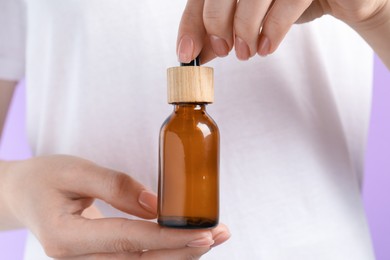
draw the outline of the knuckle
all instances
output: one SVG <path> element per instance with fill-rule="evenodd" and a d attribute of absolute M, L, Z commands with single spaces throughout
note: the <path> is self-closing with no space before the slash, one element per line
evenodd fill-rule
<path fill-rule="evenodd" d="M 128 252 L 135 253 L 140 252 L 144 249 L 143 247 L 143 243 L 136 238 L 136 236 L 126 236 L 127 234 L 131 234 L 131 226 L 128 225 L 129 221 L 125 219 L 118 220 L 114 228 L 113 226 L 113 230 L 119 230 L 119 233 L 117 233 L 117 238 L 116 238 L 112 240 L 108 240 L 104 241 L 102 247 L 111 252 L 111 251 L 117 253 L 130 253 Z"/>
<path fill-rule="evenodd" d="M 281 28 L 285 27 L 285 22 L 281 19 L 275 16 L 272 15 L 271 14 L 267 20 L 267 26 L 271 27 L 276 30 L 280 29 Z"/>
<path fill-rule="evenodd" d="M 225 18 L 220 15 L 218 11 L 206 11 L 205 13 L 204 11 L 203 17 L 204 25 L 209 34 L 212 33 L 223 30 L 228 30 L 229 23 Z"/>
<path fill-rule="evenodd" d="M 187 254 L 186 260 L 196 260 L 200 258 L 200 256 L 196 256 L 192 254 L 188 255 Z"/>
<path fill-rule="evenodd" d="M 58 167 L 64 172 L 76 172 L 81 174 L 85 172 L 89 172 L 93 170 L 96 166 L 89 162 L 88 161 L 73 157 L 67 156 L 69 157 L 65 157 L 61 164 L 58 164 Z"/>
<path fill-rule="evenodd" d="M 183 13 L 181 22 L 186 24 L 191 25 L 195 23 L 200 23 L 202 19 L 202 18 L 197 12 L 190 8 L 186 8 Z"/>
<path fill-rule="evenodd" d="M 188 253 L 184 258 L 184 259 L 189 260 L 196 260 L 201 258 L 202 256 L 203 255 L 207 253 L 210 249 L 209 247 L 206 247 L 202 248 L 194 248 L 190 251 Z"/>
<path fill-rule="evenodd" d="M 234 28 L 237 32 L 238 31 L 246 33 L 251 33 L 255 32 L 258 33 L 259 29 L 256 23 L 254 23 L 250 17 L 240 16 L 242 15 L 235 14 L 234 19 Z"/>
<path fill-rule="evenodd" d="M 122 173 L 115 173 L 110 176 L 110 180 L 107 182 L 108 186 L 108 190 L 111 198 L 114 199 L 124 196 L 129 190 L 129 178 L 126 174 Z"/>
<path fill-rule="evenodd" d="M 136 241 L 131 241 L 128 239 L 121 238 L 123 239 L 118 239 L 114 241 L 113 246 L 114 247 L 113 249 L 114 251 L 119 253 L 130 252 L 136 252 L 141 251 L 140 246 L 140 244 Z"/>
<path fill-rule="evenodd" d="M 275 44 L 283 39 L 284 36 L 288 29 L 289 28 L 285 26 L 281 24 L 280 24 L 278 20 L 269 20 L 264 26 L 262 30 L 262 33 L 266 35 L 271 40 L 272 44 Z"/>
<path fill-rule="evenodd" d="M 68 239 L 71 237 L 69 231 L 68 224 L 63 217 L 55 217 L 51 216 L 37 226 L 35 232 L 34 232 L 42 247 L 47 256 L 54 258 L 64 258 L 72 256 L 74 253 L 74 243 L 72 239 Z"/>
<path fill-rule="evenodd" d="M 63 242 L 56 238 L 53 238 L 48 236 L 40 237 L 40 241 L 45 252 L 47 256 L 51 257 L 52 258 L 63 258 L 68 257 L 71 255 L 71 251 L 69 247 L 66 246 Z"/>
<path fill-rule="evenodd" d="M 221 18 L 221 14 L 218 10 L 208 9 L 203 12 L 203 18 L 214 20 L 220 20 Z"/>
<path fill-rule="evenodd" d="M 225 20 L 221 15 L 219 11 L 213 10 L 205 10 L 203 14 L 203 19 L 205 22 L 216 23 L 220 24 L 225 22 Z"/>
<path fill-rule="evenodd" d="M 183 16 L 184 18 L 188 18 L 189 20 L 194 19 L 197 17 L 196 11 L 195 13 L 192 9 L 188 8 L 186 8 L 183 12 Z"/>

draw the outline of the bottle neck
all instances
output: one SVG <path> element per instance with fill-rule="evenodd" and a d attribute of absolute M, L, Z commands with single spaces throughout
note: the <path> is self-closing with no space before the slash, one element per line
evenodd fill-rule
<path fill-rule="evenodd" d="M 205 112 L 207 103 L 174 103 L 174 109 L 175 113 L 186 113 L 201 112 Z"/>

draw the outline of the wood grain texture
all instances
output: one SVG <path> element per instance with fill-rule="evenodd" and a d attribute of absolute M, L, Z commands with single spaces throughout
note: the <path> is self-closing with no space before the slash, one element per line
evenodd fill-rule
<path fill-rule="evenodd" d="M 196 66 L 183 66 L 181 67 L 176 67 L 168 68 L 167 72 L 168 86 L 168 103 L 213 103 L 214 99 L 214 91 L 213 72 L 213 68 L 208 67 Z"/>

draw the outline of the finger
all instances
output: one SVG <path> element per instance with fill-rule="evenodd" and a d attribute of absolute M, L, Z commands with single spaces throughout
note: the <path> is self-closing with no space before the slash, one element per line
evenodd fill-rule
<path fill-rule="evenodd" d="M 204 64 L 217 57 L 212 47 L 210 42 L 210 38 L 206 35 L 205 35 L 203 43 L 203 47 L 200 54 L 200 60 L 201 64 Z"/>
<path fill-rule="evenodd" d="M 203 11 L 204 0 L 188 0 L 180 22 L 177 43 L 177 54 L 180 62 L 187 63 L 194 59 L 199 55 L 203 47 L 203 42 L 206 35 L 206 31 L 204 27 L 202 15 Z"/>
<path fill-rule="evenodd" d="M 72 159 L 69 163 L 73 163 L 74 166 L 68 166 L 65 170 L 66 174 L 60 174 L 56 181 L 61 185 L 66 192 L 73 199 L 78 199 L 81 197 L 89 197 L 101 199 L 118 209 L 125 212 L 139 217 L 151 219 L 156 217 L 157 205 L 157 198 L 155 194 L 147 190 L 144 186 L 127 175 L 107 168 L 101 167 L 91 162 L 84 160 L 78 160 L 76 164 Z M 77 181 L 74 181 L 75 175 L 77 175 Z"/>
<path fill-rule="evenodd" d="M 198 259 L 210 250 L 210 247 L 203 247 L 201 248 L 188 248 L 169 250 L 156 250 L 140 252 L 132 253 L 127 253 L 105 254 L 94 254 L 79 256 L 78 257 L 64 258 L 61 260 L 118 260 L 125 259 L 123 260 L 134 259 L 140 259 L 160 260 L 183 259 Z"/>
<path fill-rule="evenodd" d="M 258 55 L 264 56 L 269 54 L 275 51 L 286 34 L 290 28 L 298 19 L 311 4 L 312 0 L 301 0 L 297 1 L 283 0 L 278 0 L 274 2 L 272 7 L 268 13 L 266 18 L 264 21 L 261 33 L 260 40 L 258 48 Z"/>
<path fill-rule="evenodd" d="M 212 246 L 213 247 L 215 247 L 227 241 L 231 236 L 231 234 L 227 226 L 223 224 L 219 224 L 217 227 L 211 230 L 214 242 Z"/>
<path fill-rule="evenodd" d="M 143 253 L 140 258 L 142 259 L 159 260 L 183 259 L 200 259 L 202 255 L 203 255 L 210 251 L 211 247 L 207 247 L 191 248 L 188 247 L 186 248 L 175 250 L 166 250 L 148 251 Z"/>
<path fill-rule="evenodd" d="M 261 25 L 264 18 L 271 4 L 272 0 L 266 0 L 262 1 L 256 0 L 240 0 L 237 5 L 237 7 L 234 19 L 235 43 L 235 49 L 237 58 L 241 60 L 246 60 L 256 54 L 257 50 L 259 34 Z"/>
<path fill-rule="evenodd" d="M 309 22 L 313 20 L 322 16 L 328 12 L 321 4 L 320 1 L 313 1 L 310 5 L 298 19 L 296 22 L 297 24 Z"/>
<path fill-rule="evenodd" d="M 220 57 L 224 57 L 228 55 L 233 46 L 233 28 L 234 14 L 237 0 L 205 0 L 203 12 L 203 20 L 206 31 L 210 39 L 211 46 L 216 56 Z"/>
<path fill-rule="evenodd" d="M 139 252 L 145 250 L 178 249 L 188 247 L 208 247 L 212 245 L 214 241 L 210 230 L 185 230 L 165 228 L 151 222 L 122 219 L 117 218 L 88 220 L 78 216 L 74 216 L 62 221 L 61 228 L 50 233 L 47 232 L 38 237 L 44 247 L 46 252 L 49 256 L 57 258 L 98 253 L 118 253 Z"/>

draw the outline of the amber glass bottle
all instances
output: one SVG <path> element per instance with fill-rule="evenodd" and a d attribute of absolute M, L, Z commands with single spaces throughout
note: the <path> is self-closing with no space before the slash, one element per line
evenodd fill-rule
<path fill-rule="evenodd" d="M 219 131 L 217 126 L 206 111 L 206 105 L 213 102 L 213 72 L 212 68 L 196 66 L 187 66 L 168 68 L 168 102 L 174 105 L 174 111 L 163 124 L 160 133 L 159 166 L 159 180 L 158 223 L 163 226 L 190 229 L 215 227 L 218 223 L 219 212 Z"/>

